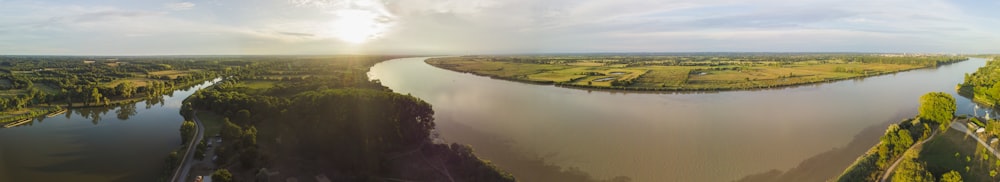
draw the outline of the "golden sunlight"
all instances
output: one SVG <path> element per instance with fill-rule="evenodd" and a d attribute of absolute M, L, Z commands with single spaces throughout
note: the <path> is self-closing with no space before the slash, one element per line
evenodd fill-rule
<path fill-rule="evenodd" d="M 352 43 L 363 43 L 380 36 L 389 28 L 390 24 L 385 16 L 381 16 L 377 13 L 370 11 L 352 9 L 348 10 L 341 10 L 335 13 L 336 17 L 332 23 L 332 35 L 341 40 Z"/>

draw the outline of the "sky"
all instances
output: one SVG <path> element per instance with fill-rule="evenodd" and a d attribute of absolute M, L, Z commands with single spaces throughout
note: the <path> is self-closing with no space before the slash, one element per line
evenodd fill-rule
<path fill-rule="evenodd" d="M 0 0 L 0 54 L 39 55 L 223 55 L 246 54 L 456 54 L 571 53 L 600 52 L 880 52 L 927 53 L 1000 53 L 1000 1 L 990 0 L 625 0 L 188 0 Z"/>

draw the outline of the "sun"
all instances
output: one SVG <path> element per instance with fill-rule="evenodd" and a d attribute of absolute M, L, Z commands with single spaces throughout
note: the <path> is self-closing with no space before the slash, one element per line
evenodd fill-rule
<path fill-rule="evenodd" d="M 371 11 L 352 9 L 348 9 L 346 10 L 340 10 L 334 13 L 336 17 L 332 23 L 332 36 L 343 41 L 356 44 L 363 43 L 381 36 L 391 25 L 389 22 L 387 17 Z"/>

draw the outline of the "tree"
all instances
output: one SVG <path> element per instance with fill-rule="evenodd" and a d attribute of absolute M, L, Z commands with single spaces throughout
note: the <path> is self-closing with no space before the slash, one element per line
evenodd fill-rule
<path fill-rule="evenodd" d="M 217 169 L 212 175 L 212 181 L 219 182 L 231 182 L 233 181 L 232 176 L 232 174 L 226 169 Z"/>
<path fill-rule="evenodd" d="M 942 175 L 941 182 L 962 182 L 963 180 L 960 174 L 956 171 L 953 170 L 949 172 Z"/>
<path fill-rule="evenodd" d="M 98 103 L 102 101 L 101 99 L 103 96 L 99 91 L 97 87 L 94 87 L 90 95 L 91 97 L 91 101 L 100 104 Z"/>
<path fill-rule="evenodd" d="M 228 118 L 224 118 L 224 125 L 221 131 L 221 136 L 226 142 L 235 141 L 243 136 L 243 129 L 239 126 L 229 120 Z"/>
<path fill-rule="evenodd" d="M 957 108 L 954 98 L 949 94 L 941 92 L 931 92 L 920 97 L 919 116 L 920 118 L 939 123 L 941 127 L 941 131 L 946 131 L 949 126 L 952 119 Z"/>
<path fill-rule="evenodd" d="M 242 140 L 244 144 L 244 145 L 249 147 L 256 146 L 257 142 L 257 129 L 253 126 L 249 126 L 245 131 L 244 129 Z"/>
<path fill-rule="evenodd" d="M 925 169 L 924 165 L 912 159 L 903 159 L 899 167 L 892 176 L 892 182 L 932 182 L 934 181 L 933 175 Z"/>
<path fill-rule="evenodd" d="M 196 131 L 197 127 L 195 123 L 191 121 L 184 121 L 181 126 L 180 130 L 181 134 L 182 143 L 185 143 L 191 140 Z"/>
<path fill-rule="evenodd" d="M 129 98 L 134 94 L 136 89 L 133 82 L 129 81 L 125 81 L 115 87 L 115 91 L 123 97 L 125 98 Z"/>
<path fill-rule="evenodd" d="M 248 124 L 252 122 L 248 121 L 251 119 L 251 114 L 248 110 L 244 109 L 242 109 L 238 111 L 234 117 L 235 121 L 244 124 Z"/>
<path fill-rule="evenodd" d="M 195 159 L 199 160 L 203 160 L 205 156 L 205 153 L 207 149 L 207 145 L 205 142 L 205 140 L 201 140 L 197 145 L 194 156 Z"/>

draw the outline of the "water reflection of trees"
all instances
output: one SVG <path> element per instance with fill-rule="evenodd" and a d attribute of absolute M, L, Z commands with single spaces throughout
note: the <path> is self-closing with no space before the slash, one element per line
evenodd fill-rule
<path fill-rule="evenodd" d="M 66 118 L 69 119 L 71 118 L 73 112 L 74 112 L 81 117 L 88 119 L 96 126 L 103 118 L 102 116 L 107 114 L 113 110 L 114 110 L 116 118 L 120 120 L 127 120 L 138 113 L 137 106 L 135 106 L 139 103 L 134 102 L 134 103 L 121 104 L 116 107 L 99 107 L 83 108 L 73 109 L 66 113 Z M 163 102 L 163 98 L 155 98 L 151 99 L 146 99 L 146 108 L 148 109 L 155 105 Z"/>
<path fill-rule="evenodd" d="M 159 97 L 147 99 L 145 103 L 146 103 L 145 108 L 148 109 L 149 109 L 158 104 L 161 106 L 163 106 L 165 102 L 165 100 L 163 96 Z M 171 92 L 171 96 L 172 94 L 174 92 Z"/>
<path fill-rule="evenodd" d="M 116 110 L 116 115 L 119 120 L 127 120 L 132 116 L 137 115 L 136 104 L 132 103 L 134 104 L 124 104 L 119 106 L 118 110 Z"/>

